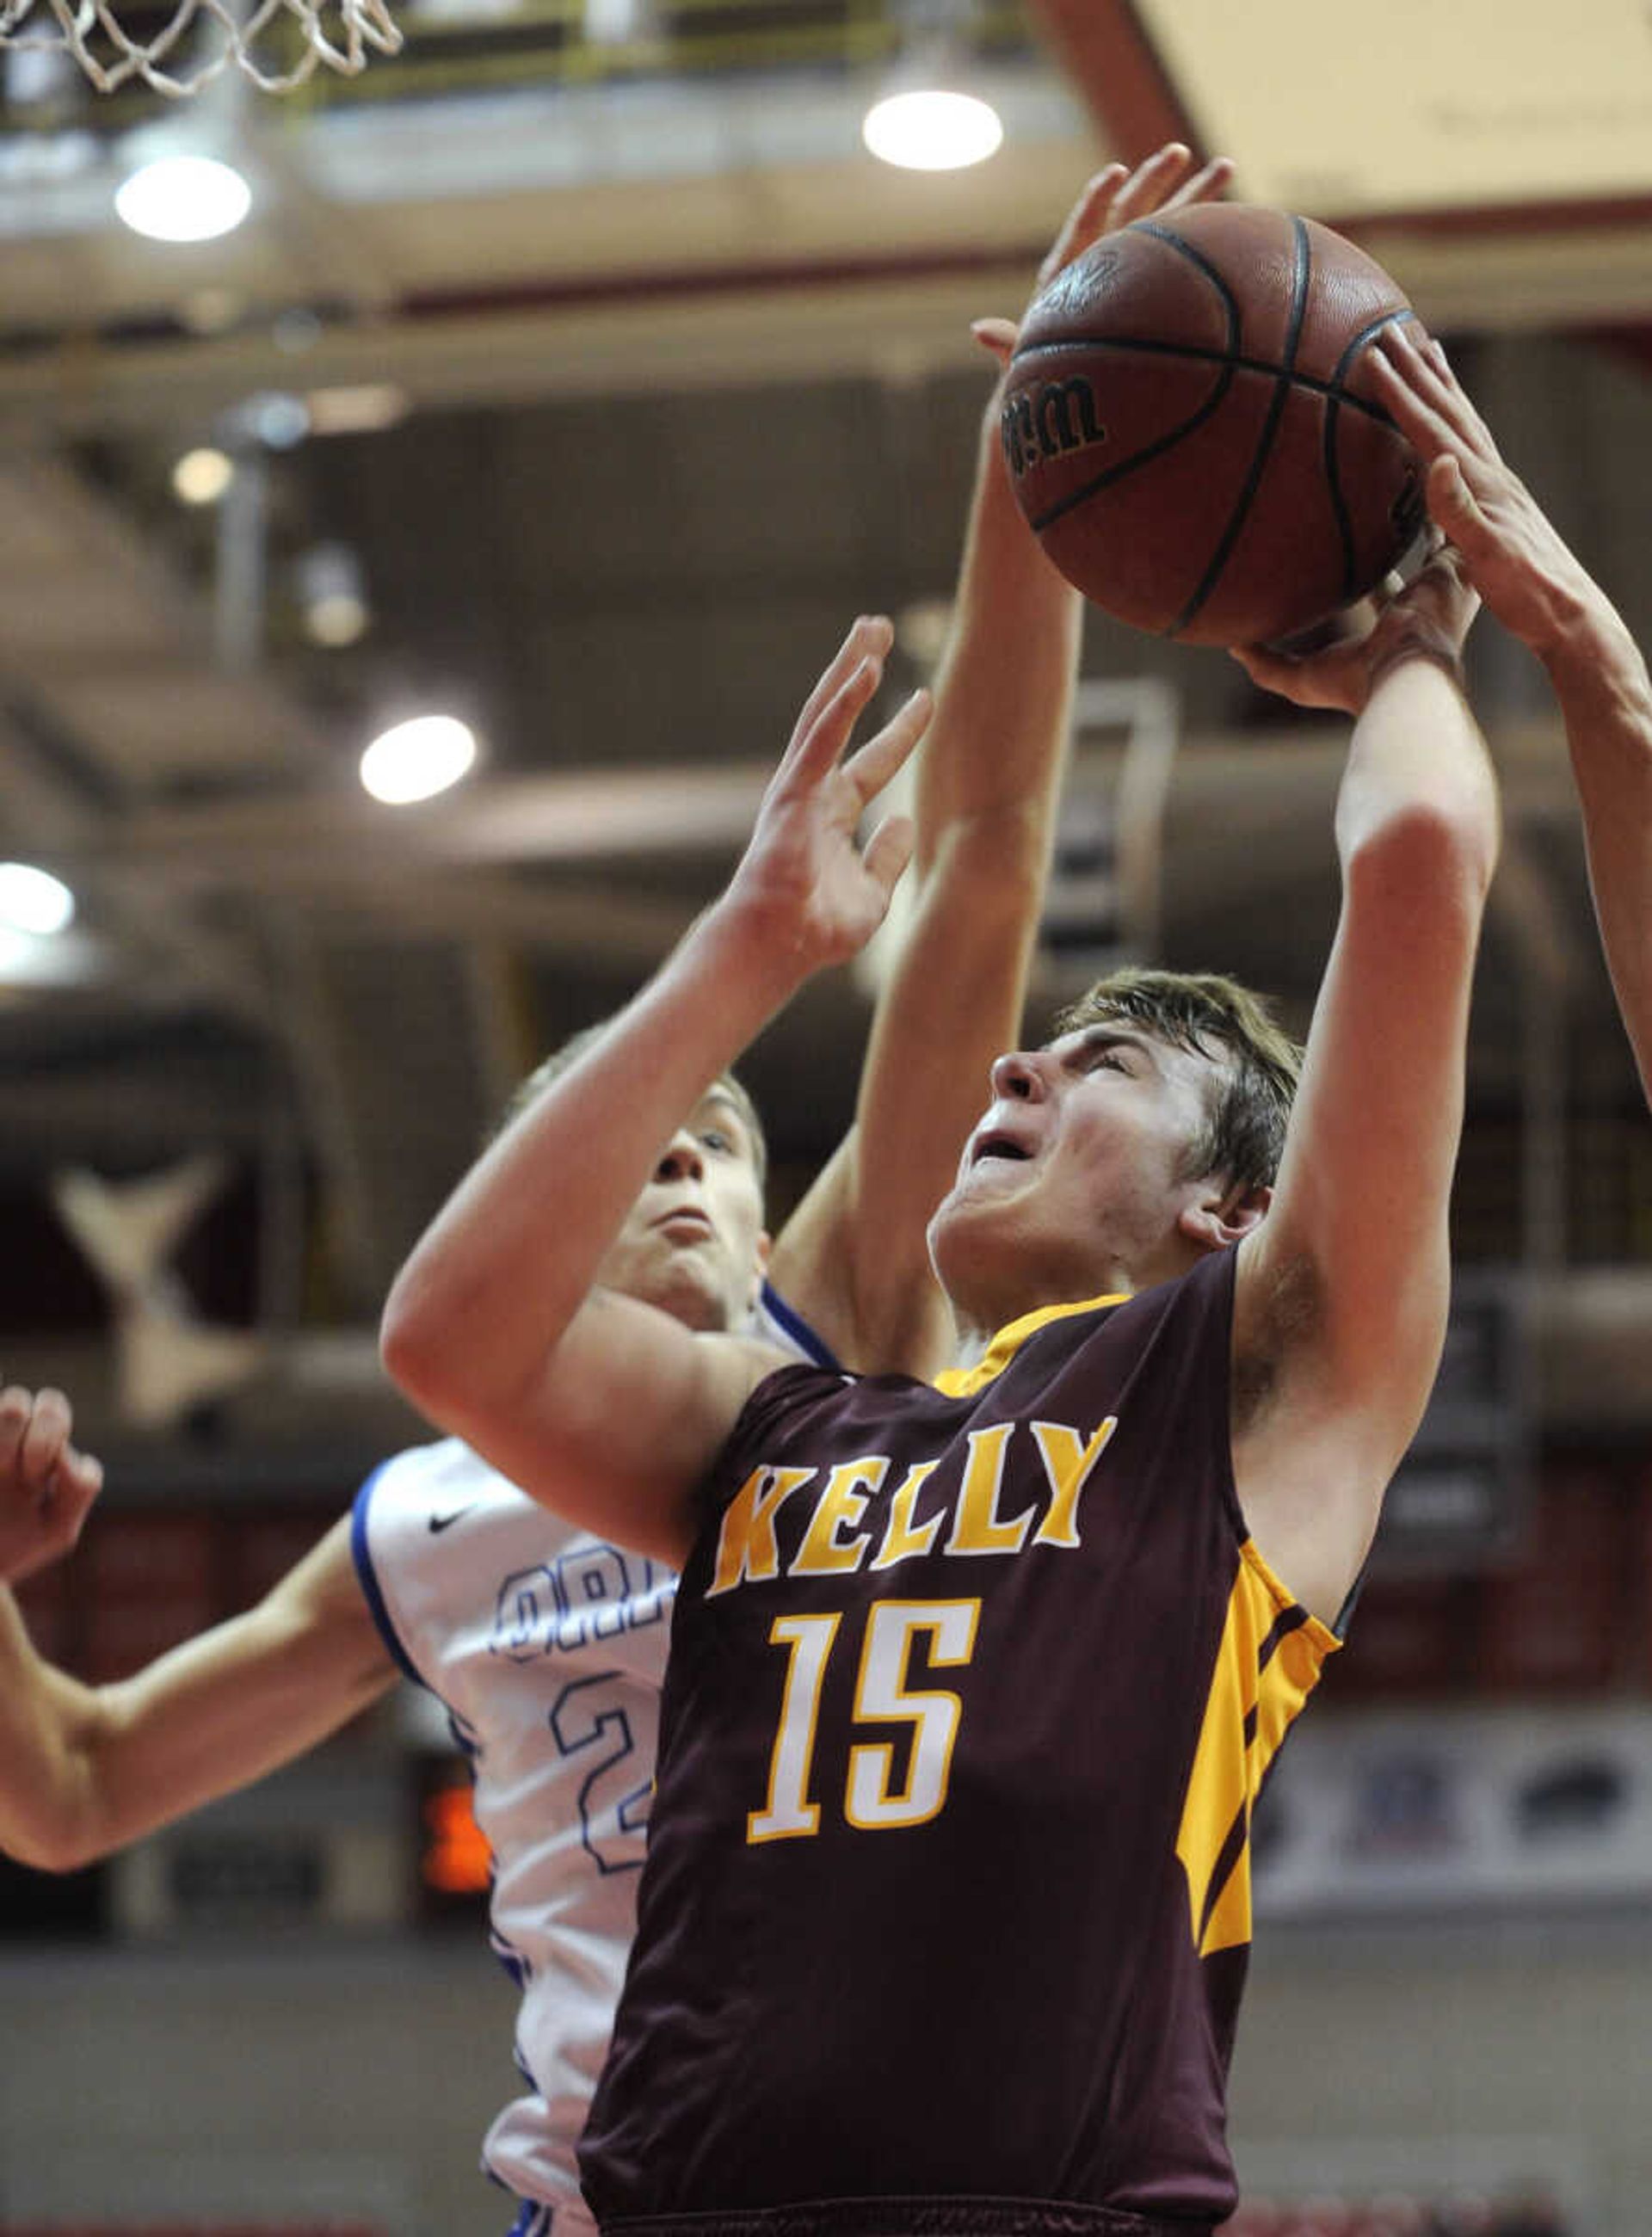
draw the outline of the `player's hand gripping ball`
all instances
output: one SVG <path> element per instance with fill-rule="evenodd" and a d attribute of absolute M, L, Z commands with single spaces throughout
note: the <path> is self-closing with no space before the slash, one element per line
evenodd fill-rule
<path fill-rule="evenodd" d="M 1095 604 L 1134 626 L 1198 643 L 1274 643 L 1298 635 L 1376 587 L 1418 536 L 1425 520 L 1420 464 L 1378 400 L 1367 353 L 1385 326 L 1414 316 L 1404 294 L 1373 260 L 1324 226 L 1267 208 L 1212 203 L 1137 221 L 1100 241 L 1059 274 L 1027 313 L 1008 375 L 1001 424 L 1005 454 L 1021 506 L 1055 566 Z"/>

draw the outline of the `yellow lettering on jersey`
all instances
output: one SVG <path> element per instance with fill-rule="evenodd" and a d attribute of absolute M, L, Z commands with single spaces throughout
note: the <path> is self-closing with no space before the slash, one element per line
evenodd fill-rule
<path fill-rule="evenodd" d="M 775 1517 L 783 1501 L 819 1473 L 816 1468 L 763 1466 L 755 1469 L 725 1510 L 720 1528 L 713 1582 L 707 1587 L 707 1599 L 731 1589 L 744 1579 L 757 1581 L 774 1580 L 779 1574 L 778 1551 L 774 1531 Z"/>
<path fill-rule="evenodd" d="M 1065 1425 L 1039 1421 L 1031 1424 L 1052 1493 L 1051 1502 L 1032 1542 L 1076 1548 L 1080 1544 L 1075 1515 L 1079 1497 L 1117 1426 L 1117 1416 L 1106 1417 L 1087 1445 L 1082 1444 L 1079 1434 Z"/>
<path fill-rule="evenodd" d="M 976 1555 L 1019 1553 L 1023 1544 L 1034 1511 L 1031 1507 L 1014 1520 L 1003 1521 L 996 1514 L 996 1502 L 1002 1479 L 1006 1448 L 1016 1424 L 1008 1422 L 968 1435 L 969 1455 L 951 1532 L 944 1549 L 948 1554 Z"/>
<path fill-rule="evenodd" d="M 861 1534 L 844 1544 L 836 1536 L 840 1528 L 857 1524 L 870 1501 L 857 1487 L 865 1485 L 867 1495 L 877 1491 L 890 1464 L 885 1456 L 869 1456 L 835 1466 L 819 1498 L 802 1543 L 786 1574 L 790 1576 L 839 1574 L 858 1569 L 871 1539 Z"/>
<path fill-rule="evenodd" d="M 939 1512 L 918 1526 L 914 1524 L 912 1511 L 916 1495 L 940 1463 L 928 1460 L 913 1465 L 892 1496 L 882 1541 L 869 1568 L 874 1571 L 883 1570 L 930 1551 L 944 1518 Z"/>

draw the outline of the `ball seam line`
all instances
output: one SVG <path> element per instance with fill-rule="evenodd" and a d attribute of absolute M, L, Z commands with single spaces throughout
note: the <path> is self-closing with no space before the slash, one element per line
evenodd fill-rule
<path fill-rule="evenodd" d="M 1193 596 L 1164 635 L 1173 638 L 1196 617 L 1216 586 L 1235 548 L 1252 505 L 1275 440 L 1292 381 L 1295 360 L 1305 317 L 1312 266 L 1312 248 L 1305 225 L 1298 216 L 1291 219 L 1295 250 L 1292 308 L 1282 365 L 1279 369 L 1273 394 L 1247 473 L 1228 522 Z"/>

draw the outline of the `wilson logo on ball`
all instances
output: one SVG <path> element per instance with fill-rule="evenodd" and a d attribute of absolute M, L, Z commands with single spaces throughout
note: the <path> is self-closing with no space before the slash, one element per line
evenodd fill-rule
<path fill-rule="evenodd" d="M 1043 385 L 1030 397 L 1024 392 L 1007 399 L 1001 418 L 1001 432 L 1006 458 L 1013 475 L 1019 478 L 1032 466 L 1105 442 L 1107 430 L 1100 424 L 1090 381 L 1081 374 Z"/>

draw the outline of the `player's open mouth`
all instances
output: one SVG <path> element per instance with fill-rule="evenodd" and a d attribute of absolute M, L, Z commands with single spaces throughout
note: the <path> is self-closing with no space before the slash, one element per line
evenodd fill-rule
<path fill-rule="evenodd" d="M 988 1159 L 1001 1159 L 1016 1162 L 1028 1162 L 1033 1154 L 1026 1146 L 1017 1142 L 1007 1134 L 995 1132 L 984 1133 L 978 1138 L 972 1150 L 970 1162 L 972 1169 Z"/>

